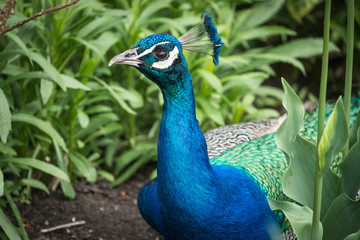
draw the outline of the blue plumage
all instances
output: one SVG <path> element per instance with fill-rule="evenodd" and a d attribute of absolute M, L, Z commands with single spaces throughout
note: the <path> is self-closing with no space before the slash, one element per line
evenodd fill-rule
<path fill-rule="evenodd" d="M 140 193 L 138 201 L 140 211 L 145 220 L 168 240 L 243 239 L 278 239 L 280 235 L 276 216 L 270 209 L 268 205 L 265 192 L 261 189 L 255 179 L 243 169 L 224 164 L 210 165 L 206 142 L 196 118 L 194 95 L 191 76 L 182 50 L 185 45 L 194 45 L 193 36 L 190 32 L 179 39 L 167 34 L 157 34 L 149 36 L 142 40 L 131 49 L 114 57 L 109 64 L 126 64 L 136 68 L 160 87 L 164 100 L 163 114 L 161 119 L 158 143 L 158 176 L 144 187 Z M 218 64 L 218 55 L 223 44 L 217 34 L 216 28 L 213 24 L 210 16 L 206 14 L 204 18 L 204 26 L 212 42 L 214 62 Z"/>
<path fill-rule="evenodd" d="M 215 46 L 214 45 L 213 57 L 213 61 L 215 65 L 218 65 L 219 61 L 219 55 L 221 51 L 221 46 L 225 45 L 224 44 L 221 39 L 218 35 L 217 29 L 215 25 L 213 24 L 211 16 L 207 14 L 203 14 L 202 17 L 204 20 L 204 24 L 209 37 L 211 41 L 212 42 L 213 42 Z"/>

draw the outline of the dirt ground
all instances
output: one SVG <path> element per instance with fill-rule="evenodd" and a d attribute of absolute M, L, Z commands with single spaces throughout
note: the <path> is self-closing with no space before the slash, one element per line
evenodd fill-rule
<path fill-rule="evenodd" d="M 71 201 L 64 199 L 60 192 L 54 192 L 49 195 L 43 192 L 37 191 L 32 194 L 31 204 L 19 206 L 30 240 L 56 240 L 79 239 L 110 240 L 114 239 L 119 240 L 163 240 L 163 238 L 142 219 L 137 207 L 137 197 L 141 188 L 148 180 L 149 176 L 155 165 L 147 166 L 125 183 L 115 188 L 110 188 L 109 183 L 101 179 L 98 183 L 92 185 L 83 180 L 74 185 L 77 193 L 76 199 Z M 75 226 L 61 229 L 45 233 L 41 233 L 41 229 L 46 229 L 64 224 L 77 222 L 84 223 L 79 221 L 85 221 L 85 224 Z"/>

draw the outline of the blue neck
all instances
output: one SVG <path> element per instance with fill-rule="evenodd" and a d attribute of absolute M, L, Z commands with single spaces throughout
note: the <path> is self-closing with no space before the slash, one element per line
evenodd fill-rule
<path fill-rule="evenodd" d="M 198 204 L 206 203 L 212 199 L 215 201 L 222 199 L 219 195 L 218 186 L 214 172 L 209 162 L 206 142 L 196 118 L 194 96 L 191 74 L 187 71 L 187 74 L 182 75 L 181 83 L 168 90 L 162 90 L 164 98 L 164 105 L 160 128 L 158 144 L 158 174 L 159 198 L 173 207 L 180 206 L 187 202 L 194 207 Z M 205 201 L 200 201 L 204 197 Z M 193 202 L 196 198 L 196 203 Z"/>

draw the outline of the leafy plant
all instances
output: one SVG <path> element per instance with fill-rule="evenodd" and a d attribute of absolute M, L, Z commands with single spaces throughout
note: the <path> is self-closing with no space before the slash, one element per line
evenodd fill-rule
<path fill-rule="evenodd" d="M 352 169 L 360 164 L 359 154 L 360 150 L 359 114 L 354 122 L 354 114 L 350 115 L 351 81 L 354 28 L 354 1 L 348 1 L 348 36 L 347 41 L 348 45 L 347 72 L 345 76 L 345 103 L 343 104 L 341 96 L 337 101 L 325 127 L 324 128 L 325 112 L 326 84 L 327 80 L 329 31 L 330 27 L 330 0 L 325 0 L 325 7 L 324 44 L 318 116 L 318 139 L 316 144 L 304 138 L 299 133 L 303 126 L 304 110 L 301 102 L 289 85 L 283 80 L 285 92 L 283 103 L 288 112 L 288 117 L 277 131 L 276 136 L 276 141 L 279 147 L 284 151 L 289 163 L 289 167 L 283 178 L 283 192 L 296 202 L 282 202 L 269 199 L 270 206 L 274 209 L 281 209 L 290 221 L 298 239 L 358 239 L 359 233 L 360 201 L 354 201 L 360 186 L 359 174 Z M 343 150 L 340 165 L 338 153 Z M 339 176 L 331 168 L 335 169 L 338 164 Z M 349 131 L 349 122 L 353 123 L 353 127 Z"/>

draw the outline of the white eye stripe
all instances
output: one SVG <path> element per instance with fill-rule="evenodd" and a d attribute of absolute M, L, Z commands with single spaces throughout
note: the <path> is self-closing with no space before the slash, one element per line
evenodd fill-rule
<path fill-rule="evenodd" d="M 166 60 L 155 62 L 151 65 L 151 67 L 159 69 L 164 69 L 169 68 L 178 57 L 179 53 L 179 49 L 175 46 L 173 50 L 169 53 L 169 56 Z"/>
<path fill-rule="evenodd" d="M 169 43 L 171 42 L 167 41 L 165 42 L 161 42 L 154 45 L 150 48 L 146 50 L 139 54 L 137 58 L 140 58 L 152 52 L 156 46 Z"/>

